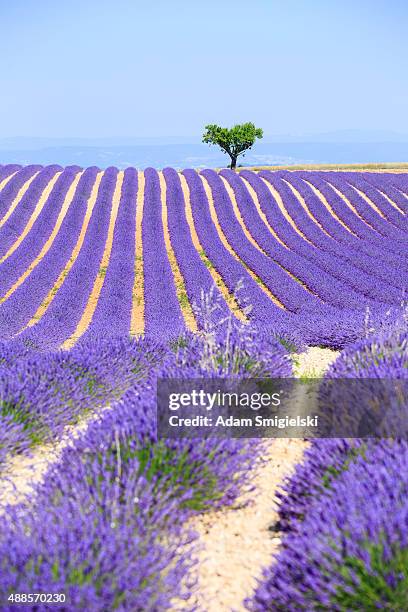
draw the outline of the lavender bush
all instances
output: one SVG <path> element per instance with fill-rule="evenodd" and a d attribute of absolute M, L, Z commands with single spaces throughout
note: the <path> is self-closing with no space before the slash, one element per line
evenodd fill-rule
<path fill-rule="evenodd" d="M 393 382 L 402 382 L 408 378 L 406 345 L 407 341 L 406 322 L 403 316 L 394 327 L 385 327 L 374 334 L 367 317 L 367 338 L 344 350 L 325 375 L 325 381 L 334 385 L 323 385 L 319 396 L 325 409 L 330 408 L 339 422 L 357 418 L 364 412 L 374 411 L 377 405 L 384 411 L 387 403 L 395 405 L 395 399 L 402 400 L 398 407 L 404 409 L 391 416 L 401 418 L 401 423 L 387 419 L 395 439 L 313 439 L 301 463 L 297 466 L 294 475 L 286 481 L 279 495 L 279 518 L 274 530 L 283 532 L 282 548 L 274 564 L 266 571 L 253 597 L 246 602 L 251 611 L 280 610 L 366 610 L 377 609 L 404 610 L 408 590 L 406 525 L 408 508 L 406 503 L 408 447 L 405 434 L 406 410 L 406 393 L 399 397 L 397 385 L 393 396 Z M 374 384 L 384 381 L 387 386 L 384 398 L 373 393 Z M 357 382 L 359 394 L 354 398 L 352 384 Z M 339 387 L 336 382 L 348 379 L 350 384 Z"/>
<path fill-rule="evenodd" d="M 408 508 L 406 501 L 408 490 L 408 446 L 406 442 L 383 441 L 372 445 L 363 456 L 359 456 L 341 474 L 323 496 L 310 504 L 305 517 L 296 530 L 285 537 L 281 551 L 271 569 L 265 571 L 264 580 L 246 605 L 249 610 L 260 612 L 268 610 L 290 612 L 320 610 L 335 611 L 388 609 L 402 612 L 406 607 L 408 587 L 407 558 L 408 551 L 407 534 Z"/>
<path fill-rule="evenodd" d="M 393 329 L 384 329 L 345 349 L 335 363 L 329 368 L 319 392 L 319 410 L 322 417 L 322 434 L 330 435 L 331 431 L 341 431 L 345 437 L 406 437 L 407 432 L 408 396 L 408 333 L 404 327 L 397 326 Z"/>
<path fill-rule="evenodd" d="M 180 505 L 163 493 L 158 496 L 154 490 L 154 484 L 139 476 L 139 464 L 137 458 L 122 463 L 120 459 L 120 444 L 114 466 L 109 454 L 88 451 L 79 453 L 75 448 L 67 449 L 57 466 L 48 472 L 45 484 L 38 489 L 35 504 L 35 512 L 24 506 L 9 507 L 0 519 L 0 594 L 3 610 L 14 609 L 15 605 L 7 605 L 7 596 L 13 592 L 32 592 L 65 593 L 66 603 L 52 607 L 58 610 L 154 610 L 171 608 L 172 597 L 183 597 L 188 589 L 188 583 L 183 585 L 181 581 L 191 567 L 189 544 L 191 536 L 180 532 L 184 517 Z M 49 608 L 45 606 L 20 606 L 27 610 Z"/>
<path fill-rule="evenodd" d="M 158 440 L 156 429 L 156 377 L 251 375 L 255 372 L 275 376 L 290 375 L 290 360 L 279 341 L 269 338 L 256 345 L 254 332 L 244 326 L 240 330 L 226 324 L 224 343 L 214 344 L 214 338 L 209 331 L 201 336 L 184 336 L 170 352 L 148 341 L 128 343 L 117 341 L 116 345 L 101 340 L 96 346 L 85 342 L 69 354 L 72 363 L 81 365 L 87 373 L 97 366 L 101 380 L 112 382 L 111 368 L 117 361 L 116 372 L 120 380 L 126 379 L 125 372 L 133 374 L 133 384 L 120 400 L 91 421 L 85 433 L 71 442 L 60 459 L 49 471 L 43 484 L 37 488 L 34 500 L 35 513 L 23 506 L 3 508 L 4 513 L 0 520 L 0 596 L 4 600 L 8 592 L 65 592 L 68 601 L 59 609 L 74 610 L 82 607 L 88 609 L 154 610 L 171 608 L 173 598 L 185 598 L 189 592 L 191 571 L 194 559 L 191 549 L 192 535 L 185 530 L 184 523 L 190 514 L 234 502 L 244 482 L 248 483 L 255 462 L 263 447 L 262 440 L 200 439 Z M 109 368 L 100 361 L 105 349 L 110 356 Z"/>
<path fill-rule="evenodd" d="M 83 341 L 70 352 L 41 353 L 28 349 L 26 343 L 19 341 L 0 346 L 0 419 L 2 434 L 0 445 L 0 467 L 5 467 L 6 456 L 22 452 L 37 444 L 51 442 L 60 438 L 67 425 L 73 425 L 86 413 L 103 407 L 120 398 L 126 390 L 151 375 L 167 354 L 165 348 L 147 340 L 129 340 L 121 338 L 114 340 Z"/>

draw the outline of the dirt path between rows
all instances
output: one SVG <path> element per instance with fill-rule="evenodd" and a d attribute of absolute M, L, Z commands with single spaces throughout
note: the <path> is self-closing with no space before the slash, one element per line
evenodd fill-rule
<path fill-rule="evenodd" d="M 199 533 L 199 542 L 197 588 L 192 599 L 183 604 L 175 603 L 175 607 L 179 606 L 185 609 L 196 607 L 202 612 L 238 612 L 245 610 L 243 602 L 246 597 L 250 596 L 262 574 L 262 569 L 270 564 L 280 545 L 281 539 L 279 533 L 274 532 L 273 527 L 278 518 L 276 503 L 276 494 L 283 480 L 292 473 L 296 465 L 301 459 L 308 444 L 302 439 L 271 439 L 266 442 L 265 454 L 255 471 L 255 477 L 252 484 L 256 488 L 249 493 L 244 491 L 242 497 L 230 508 L 196 517 L 191 522 L 192 528 Z M 313 347 L 297 357 L 296 376 L 319 377 L 335 359 L 339 353 L 330 350 Z"/>
<path fill-rule="evenodd" d="M 196 605 L 200 610 L 208 612 L 244 611 L 243 600 L 253 592 L 257 580 L 262 574 L 262 568 L 270 564 L 280 545 L 280 536 L 271 529 L 277 520 L 276 493 L 283 480 L 292 473 L 296 465 L 301 459 L 307 445 L 303 439 L 271 439 L 266 442 L 264 456 L 257 467 L 250 492 L 244 491 L 233 507 L 213 513 L 208 513 L 192 519 L 192 527 L 198 532 L 200 541 L 198 586 L 193 599 L 182 604 L 183 609 Z M 78 426 L 69 429 L 64 437 L 56 444 L 45 445 L 34 450 L 30 456 L 23 455 L 12 458 L 7 473 L 0 478 L 0 515 L 7 504 L 15 504 L 27 501 L 51 464 L 57 461 L 63 448 L 76 436 L 85 430 L 90 420 L 99 417 L 94 415 L 84 419 Z M 328 349 L 312 348 L 297 357 L 296 376 L 319 377 L 338 354 Z"/>
<path fill-rule="evenodd" d="M 34 491 L 36 486 L 43 480 L 48 469 L 52 464 L 57 462 L 61 455 L 63 449 L 69 445 L 86 430 L 91 420 L 98 419 L 102 411 L 109 409 L 109 407 L 104 407 L 95 414 L 91 414 L 83 418 L 79 424 L 75 426 L 69 426 L 61 439 L 55 443 L 45 444 L 33 449 L 31 453 L 13 456 L 9 461 L 5 473 L 0 475 L 0 515 L 3 513 L 7 505 L 13 505 L 27 501 Z"/>

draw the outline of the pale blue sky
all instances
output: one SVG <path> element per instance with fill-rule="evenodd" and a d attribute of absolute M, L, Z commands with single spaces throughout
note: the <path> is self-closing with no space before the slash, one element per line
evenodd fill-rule
<path fill-rule="evenodd" d="M 403 0 L 217 0 L 164 0 L 144 2 L 137 0 L 0 0 L 0 137 L 179 137 L 199 139 L 204 125 L 209 122 L 225 124 L 251 120 L 263 127 L 266 134 L 313 133 L 344 129 L 387 130 L 408 133 L 408 82 L 406 69 L 408 56 L 408 3 Z"/>

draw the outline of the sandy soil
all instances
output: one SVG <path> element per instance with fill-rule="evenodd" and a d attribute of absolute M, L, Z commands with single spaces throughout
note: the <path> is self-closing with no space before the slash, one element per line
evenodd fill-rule
<path fill-rule="evenodd" d="M 135 260 L 134 273 L 135 271 L 132 299 L 131 330 L 131 335 L 138 335 L 144 333 L 144 281 L 143 258 L 142 229 L 142 225 L 144 202 L 145 180 L 143 171 L 138 171 L 138 187 L 136 205 L 136 218 L 135 241 Z"/>
<path fill-rule="evenodd" d="M 245 224 L 244 220 L 241 215 L 238 204 L 236 200 L 235 193 L 233 189 L 226 179 L 222 176 L 220 177 L 223 182 L 229 196 L 235 215 L 247 238 L 252 245 L 265 256 L 269 257 L 268 253 L 263 249 L 253 237 Z M 285 268 L 280 264 L 278 264 L 287 274 L 307 291 L 314 294 L 306 284 Z M 282 303 L 276 297 L 279 306 L 284 307 Z M 268 223 L 266 223 L 268 229 L 270 232 L 270 227 Z M 256 194 L 250 185 L 253 193 Z"/>
<path fill-rule="evenodd" d="M 36 485 L 42 481 L 48 468 L 54 463 L 58 461 L 62 451 L 65 447 L 70 445 L 75 438 L 85 431 L 91 421 L 98 418 L 103 410 L 109 410 L 108 406 L 97 413 L 83 418 L 79 424 L 71 427 L 67 427 L 66 431 L 61 440 L 54 444 L 47 444 L 33 449 L 30 454 L 18 455 L 12 458 L 9 462 L 7 468 L 6 473 L 1 475 L 0 480 L 0 515 L 4 510 L 4 506 L 8 504 L 12 505 L 28 501 Z"/>
<path fill-rule="evenodd" d="M 339 354 L 339 351 L 335 351 L 330 349 L 317 347 L 309 347 L 307 351 L 296 356 L 297 364 L 295 367 L 295 376 L 299 377 L 302 376 L 304 377 L 309 376 L 318 378 L 323 375 L 330 365 L 335 361 Z"/>
<path fill-rule="evenodd" d="M 83 172 L 81 171 L 76 174 L 67 192 L 61 207 L 61 209 L 53 229 L 50 235 L 37 257 L 36 256 L 29 266 L 0 300 L 0 302 L 6 301 L 26 279 L 38 265 L 50 249 L 60 229 L 64 219 L 74 198 L 78 184 Z"/>
<path fill-rule="evenodd" d="M 315 185 L 305 179 L 304 178 L 305 183 L 309 186 L 322 203 L 328 210 L 333 217 L 351 234 L 358 238 L 357 234 L 354 233 L 345 223 L 335 212 L 328 201 L 325 197 L 315 186 Z"/>
<path fill-rule="evenodd" d="M 234 213 L 246 237 L 251 244 L 260 252 L 264 254 L 263 250 L 253 237 L 247 227 L 241 214 L 235 195 L 235 193 L 229 182 L 226 180 L 224 176 L 220 176 L 221 181 L 222 181 L 230 199 Z"/>
<path fill-rule="evenodd" d="M 285 242 L 279 237 L 274 228 L 270 224 L 267 217 L 263 211 L 257 194 L 255 190 L 247 179 L 241 176 L 241 180 L 244 184 L 248 191 L 253 201 L 258 214 L 268 229 L 268 230 L 282 246 L 289 250 L 289 248 Z"/>
<path fill-rule="evenodd" d="M 324 233 L 328 236 L 331 237 L 327 231 L 315 216 L 311 212 L 308 207 L 305 200 L 299 191 L 286 179 L 282 179 L 285 184 L 289 187 L 296 198 L 299 202 L 306 213 L 309 217 L 320 229 Z"/>
<path fill-rule="evenodd" d="M 191 526 L 199 535 L 199 544 L 204 547 L 199 553 L 198 560 L 199 564 L 198 587 L 193 599 L 186 603 L 187 608 L 197 605 L 199 610 L 210 612 L 225 612 L 233 610 L 244 610 L 242 602 L 256 588 L 256 581 L 262 574 L 262 568 L 266 566 L 278 549 L 280 542 L 279 533 L 274 533 L 273 527 L 278 517 L 275 505 L 276 494 L 279 485 L 293 470 L 295 465 L 301 460 L 306 444 L 302 439 L 279 439 L 267 441 L 264 458 L 267 462 L 258 466 L 253 483 L 256 489 L 252 494 L 244 493 L 232 508 L 214 513 L 209 513 L 193 520 Z"/>
<path fill-rule="evenodd" d="M 55 174 L 45 187 L 24 229 L 0 260 L 0 265 L 11 256 L 17 249 L 29 233 L 40 214 L 54 187 L 62 172 L 56 172 Z"/>
<path fill-rule="evenodd" d="M 379 209 L 376 205 L 365 193 L 349 183 L 347 184 L 358 193 L 366 202 L 376 213 L 384 219 L 387 219 L 383 212 Z"/>
<path fill-rule="evenodd" d="M 174 283 L 181 310 L 187 327 L 191 331 L 195 332 L 198 328 L 194 314 L 192 305 L 190 303 L 187 295 L 185 283 L 178 264 L 176 256 L 171 243 L 168 221 L 167 192 L 167 186 L 163 172 L 158 172 L 159 176 L 161 196 L 162 216 L 163 234 L 168 258 L 173 275 Z"/>
<path fill-rule="evenodd" d="M 315 246 L 307 237 L 297 226 L 291 216 L 288 212 L 285 206 L 282 198 L 280 194 L 271 183 L 262 177 L 260 177 L 263 182 L 270 192 L 278 205 L 283 215 L 288 222 L 297 233 L 308 243 L 315 248 Z"/>
<path fill-rule="evenodd" d="M 242 495 L 231 508 L 193 518 L 190 525 L 199 533 L 200 550 L 198 554 L 199 567 L 198 586 L 193 599 L 182 604 L 176 602 L 175 606 L 189 608 L 195 605 L 201 610 L 208 612 L 244 611 L 242 602 L 255 588 L 257 579 L 262 576 L 262 568 L 270 564 L 280 545 L 280 533 L 273 530 L 277 519 L 276 493 L 283 480 L 292 473 L 296 465 L 301 459 L 307 444 L 303 439 L 278 439 L 265 441 L 264 461 L 258 461 L 251 488 L 242 491 Z M 0 514 L 4 509 L 4 505 L 28 501 L 35 485 L 43 479 L 50 464 L 57 461 L 63 448 L 76 436 L 85 430 L 90 420 L 98 417 L 94 415 L 83 420 L 79 426 L 70 429 L 59 443 L 34 449 L 31 456 L 19 456 L 12 459 L 7 475 L 0 478 Z M 300 376 L 320 376 L 337 355 L 334 351 L 314 347 L 297 357 L 295 375 Z"/>
<path fill-rule="evenodd" d="M 354 206 L 342 191 L 341 191 L 331 183 L 328 181 L 326 181 L 337 195 L 341 198 L 357 217 L 366 225 L 371 229 L 374 229 L 370 223 L 363 217 L 362 217 Z"/>
<path fill-rule="evenodd" d="M 4 506 L 17 504 L 28 499 L 32 493 L 35 486 L 43 480 L 46 471 L 49 466 L 58 459 L 59 451 L 58 446 L 50 445 L 45 445 L 35 449 L 31 455 L 18 455 L 11 460 L 8 467 L 7 474 L 0 478 L 0 514 L 4 513 Z"/>
<path fill-rule="evenodd" d="M 99 269 L 85 308 L 74 332 L 62 345 L 62 349 L 68 349 L 72 347 L 88 328 L 91 322 L 96 309 L 97 305 L 104 283 L 106 271 L 108 267 L 113 245 L 115 227 L 119 209 L 121 194 L 124 177 L 124 171 L 119 171 L 117 175 L 115 189 L 113 195 L 107 236 L 103 254 L 99 265 Z"/>
<path fill-rule="evenodd" d="M 207 256 L 201 244 L 195 227 L 191 204 L 190 197 L 190 192 L 187 181 L 183 174 L 179 175 L 184 198 L 186 219 L 189 226 L 191 239 L 196 250 L 210 273 L 215 284 L 223 296 L 229 308 L 235 315 L 239 319 L 243 321 L 247 321 L 247 318 L 240 308 L 234 296 L 230 293 L 221 276 L 216 270 Z"/>
<path fill-rule="evenodd" d="M 228 251 L 245 269 L 251 277 L 260 287 L 271 300 L 278 306 L 284 309 L 283 305 L 275 295 L 270 290 L 265 284 L 260 277 L 259 277 L 243 262 L 235 252 L 229 243 L 220 225 L 216 211 L 211 188 L 206 178 L 200 174 L 204 189 L 207 197 L 211 218 L 217 230 L 217 232 L 222 243 Z"/>
<path fill-rule="evenodd" d="M 276 494 L 284 479 L 291 474 L 302 457 L 307 444 L 303 439 L 271 439 L 266 442 L 264 460 L 255 468 L 254 491 L 244 491 L 242 497 L 230 508 L 196 517 L 191 521 L 191 527 L 198 532 L 200 548 L 198 555 L 198 585 L 193 598 L 181 606 L 189 609 L 195 606 L 203 612 L 217 612 L 244 611 L 243 600 L 250 595 L 256 586 L 257 578 L 261 578 L 263 568 L 269 565 L 279 549 L 281 539 L 279 532 L 275 532 L 274 527 L 278 517 L 276 503 Z M 326 349 L 313 347 L 297 357 L 296 376 L 310 376 L 319 377 L 336 358 L 339 353 Z"/>
<path fill-rule="evenodd" d="M 58 278 L 53 287 L 49 292 L 41 305 L 27 324 L 21 331 L 36 324 L 39 319 L 44 315 L 55 296 L 75 262 L 82 247 L 88 227 L 96 201 L 101 180 L 104 173 L 102 170 L 97 176 L 87 203 L 87 208 L 79 236 L 74 248 L 68 261 Z"/>
<path fill-rule="evenodd" d="M 35 178 L 38 176 L 39 172 L 37 172 L 25 182 L 19 190 L 13 201 L 8 209 L 6 213 L 0 220 L 0 228 L 5 224 L 12 214 L 20 202 L 26 192 Z"/>
<path fill-rule="evenodd" d="M 16 171 L 14 172 L 3 179 L 0 183 L 0 193 L 2 192 L 5 187 L 17 173 L 19 171 Z"/>
<path fill-rule="evenodd" d="M 381 190 L 377 188 L 377 189 L 380 193 L 398 212 L 402 214 L 402 216 L 406 216 L 404 210 L 399 207 L 386 193 Z"/>

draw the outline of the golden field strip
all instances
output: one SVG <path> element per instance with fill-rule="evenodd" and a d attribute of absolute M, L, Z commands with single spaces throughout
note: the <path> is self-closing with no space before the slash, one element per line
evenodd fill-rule
<path fill-rule="evenodd" d="M 256 171 L 265 170 L 277 171 L 282 170 L 296 171 L 300 170 L 311 171 L 337 171 L 341 172 L 342 171 L 387 172 L 404 173 L 408 172 L 408 162 L 384 162 L 382 163 L 369 163 L 347 164 L 313 164 L 291 165 L 281 165 L 237 167 L 237 171 L 246 170 Z"/>

